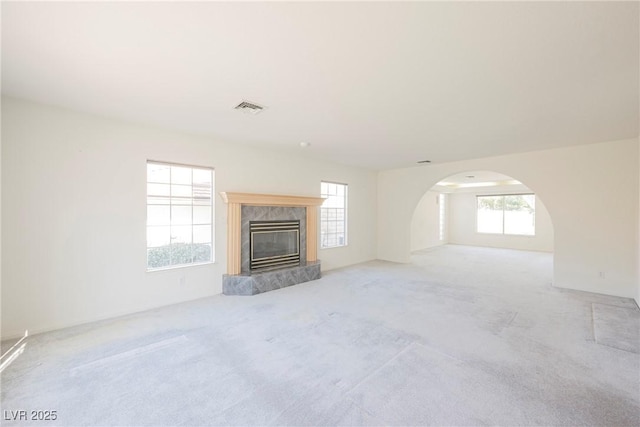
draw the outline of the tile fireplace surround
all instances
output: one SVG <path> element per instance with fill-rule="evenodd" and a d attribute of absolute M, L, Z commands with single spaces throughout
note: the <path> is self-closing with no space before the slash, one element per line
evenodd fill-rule
<path fill-rule="evenodd" d="M 220 192 L 221 197 L 227 205 L 227 273 L 223 277 L 223 295 L 253 295 L 320 278 L 320 262 L 317 258 L 317 211 L 324 198 L 278 195 Z M 300 265 L 268 271 L 252 273 L 249 269 L 249 222 L 256 220 L 300 220 Z"/>

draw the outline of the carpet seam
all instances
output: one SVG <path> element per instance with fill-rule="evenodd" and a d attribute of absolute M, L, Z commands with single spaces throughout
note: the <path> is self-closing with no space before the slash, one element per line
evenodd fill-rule
<path fill-rule="evenodd" d="M 410 348 L 416 341 L 413 341 L 403 348 L 388 360 L 365 376 L 353 386 L 344 392 L 345 395 L 347 395 L 373 375 L 380 371 L 380 370 L 393 361 Z"/>

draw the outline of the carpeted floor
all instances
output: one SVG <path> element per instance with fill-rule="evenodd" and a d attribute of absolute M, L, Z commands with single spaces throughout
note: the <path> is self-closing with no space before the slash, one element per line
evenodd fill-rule
<path fill-rule="evenodd" d="M 65 426 L 118 425 L 579 425 L 619 426 L 640 424 L 640 355 L 634 351 L 640 339 L 640 316 L 633 300 L 557 289 L 551 286 L 552 254 L 450 245 L 414 254 L 412 265 L 372 262 L 326 273 L 323 279 L 252 297 L 218 296 L 115 319 L 30 337 L 23 353 L 2 374 L 2 425 L 61 425 Z M 5 420 L 19 410 L 56 411 L 56 422 Z"/>

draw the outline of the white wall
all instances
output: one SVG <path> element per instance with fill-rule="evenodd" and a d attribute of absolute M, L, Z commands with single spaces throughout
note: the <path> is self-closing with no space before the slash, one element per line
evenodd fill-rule
<path fill-rule="evenodd" d="M 448 199 L 445 203 L 445 239 L 440 240 L 440 219 L 439 192 L 432 191 L 428 191 L 420 200 L 414 212 L 411 222 L 411 251 L 419 250 L 439 246 L 447 243 L 447 217 L 448 207 L 447 209 Z"/>
<path fill-rule="evenodd" d="M 20 335 L 26 330 L 39 332 L 221 293 L 221 281 L 226 265 L 226 205 L 216 196 L 215 241 L 216 260 L 215 264 L 146 273 L 145 209 L 147 159 L 215 167 L 216 193 L 223 191 L 319 196 L 321 179 L 349 183 L 349 247 L 319 251 L 325 270 L 376 258 L 376 173 L 313 160 L 305 157 L 220 143 L 212 139 L 140 126 L 7 98 L 2 98 L 2 265 L 2 333 L 4 338 Z"/>
<path fill-rule="evenodd" d="M 1 313 L 2 305 L 2 244 L 3 240 L 2 235 L 2 138 L 0 135 L 0 342 L 2 338 L 2 325 L 3 325 Z M 0 113 L 0 132 L 2 128 L 2 119 Z M 0 16 L 1 18 L 1 11 Z M 1 105 L 0 108 L 1 111 Z"/>
<path fill-rule="evenodd" d="M 635 297 L 637 289 L 639 183 L 638 174 L 638 139 L 627 140 L 546 150 L 512 155 L 383 171 L 378 176 L 378 258 L 399 262 L 408 262 L 410 257 L 410 224 L 413 213 L 421 197 L 440 180 L 453 174 L 477 170 L 488 170 L 511 176 L 533 190 L 544 201 L 554 225 L 554 286 L 628 297 Z"/>
<path fill-rule="evenodd" d="M 476 225 L 477 219 L 477 195 L 500 194 L 509 194 L 512 189 L 508 187 L 504 188 L 495 187 L 477 192 L 463 192 L 450 194 L 449 199 L 450 212 L 449 217 L 449 242 L 453 244 L 493 247 L 549 252 L 553 252 L 553 228 L 549 214 L 541 199 L 536 196 L 535 205 L 535 236 L 524 236 L 478 233 Z"/>

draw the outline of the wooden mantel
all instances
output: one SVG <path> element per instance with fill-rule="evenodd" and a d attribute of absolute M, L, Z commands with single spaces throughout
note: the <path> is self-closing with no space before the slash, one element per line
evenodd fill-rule
<path fill-rule="evenodd" d="M 307 245 L 306 250 L 308 262 L 317 261 L 317 207 L 323 203 L 324 198 L 315 197 L 243 193 L 227 192 L 220 193 L 223 200 L 227 205 L 227 274 L 240 274 L 241 270 L 241 205 L 261 206 L 302 207 L 306 208 Z"/>

